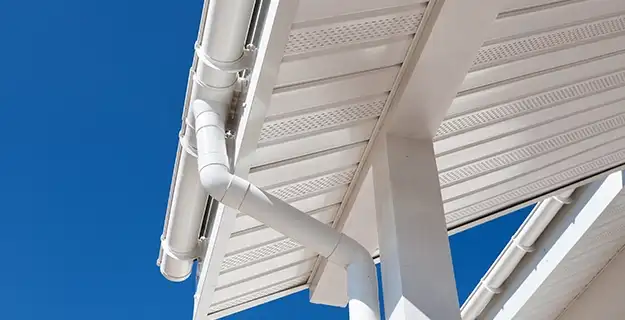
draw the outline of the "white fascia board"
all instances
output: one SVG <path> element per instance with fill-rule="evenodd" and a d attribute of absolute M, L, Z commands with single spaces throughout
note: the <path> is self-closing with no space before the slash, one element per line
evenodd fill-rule
<path fill-rule="evenodd" d="M 249 79 L 249 84 L 245 98 L 245 106 L 236 134 L 234 153 L 235 165 L 234 172 L 238 177 L 247 178 L 252 162 L 252 157 L 255 150 L 269 105 L 281 61 L 291 27 L 299 2 L 294 0 L 278 0 L 267 2 L 262 1 L 268 5 L 259 40 L 255 63 Z M 209 315 L 212 299 L 230 236 L 235 226 L 237 210 L 219 205 L 207 235 L 208 243 L 199 276 L 194 302 L 194 320 L 212 319 L 215 315 Z M 264 300 L 256 300 L 257 304 L 280 297 L 275 295 Z"/>
<path fill-rule="evenodd" d="M 574 300 L 558 319 L 563 320 L 609 319 L 620 319 L 625 312 L 625 304 L 622 303 L 623 296 L 625 296 L 625 275 L 622 270 L 625 270 L 625 247 L 621 247 L 616 253 L 596 276 L 586 290 Z"/>
<path fill-rule="evenodd" d="M 541 236 L 536 245 L 536 250 L 524 258 L 506 282 L 504 291 L 495 298 L 484 310 L 478 319 L 513 319 L 515 316 L 541 286 L 563 260 L 569 252 L 588 231 L 594 223 L 623 188 L 623 174 L 616 171 L 603 180 L 595 182 L 584 187 L 575 194 L 575 201 L 561 211 Z"/>

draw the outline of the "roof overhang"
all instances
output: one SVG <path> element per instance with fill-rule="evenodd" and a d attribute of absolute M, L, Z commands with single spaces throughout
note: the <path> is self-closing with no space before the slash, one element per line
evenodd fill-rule
<path fill-rule="evenodd" d="M 412 77 L 402 80 L 412 89 L 395 98 L 401 110 L 402 100 L 412 102 L 413 112 L 425 111 L 419 115 L 436 123 L 438 115 L 427 114 L 428 102 L 433 100 L 442 105 L 450 105 L 445 118 L 433 135 L 448 226 L 450 233 L 459 232 L 554 195 L 565 189 L 581 185 L 622 168 L 622 158 L 599 170 L 590 169 L 603 161 L 593 149 L 609 158 L 624 146 L 621 132 L 625 92 L 620 81 L 613 82 L 612 77 L 621 77 L 620 67 L 625 47 L 623 24 L 618 32 L 598 31 L 617 21 L 624 21 L 625 3 L 614 1 L 565 2 L 555 5 L 533 1 L 529 7 L 505 7 L 495 20 L 488 24 L 488 35 L 469 68 L 465 68 L 459 86 L 454 86 L 453 75 L 432 87 L 427 84 L 441 78 L 445 68 L 439 64 L 462 57 L 445 55 L 421 55 L 417 62 L 435 68 L 412 72 Z M 347 234 L 363 242 L 376 232 L 375 219 L 368 218 L 360 208 L 373 208 L 357 201 L 372 201 L 371 185 L 357 189 L 361 181 L 356 180 L 356 196 L 348 197 L 338 226 Z M 344 290 L 337 290 L 337 283 L 344 283 L 344 270 L 322 262 L 313 279 L 312 301 L 340 305 L 348 301 Z M 441 35 L 435 39 L 448 39 L 446 52 L 459 53 L 453 45 L 460 37 L 466 40 L 467 35 L 456 30 L 472 30 L 470 24 L 442 29 L 450 33 Z M 467 16 L 476 18 L 479 14 L 472 11 L 487 5 L 476 6 L 465 2 L 468 7 L 463 9 Z M 442 88 L 458 88 L 449 100 L 442 99 L 446 94 Z M 401 128 L 411 127 L 406 121 L 400 125 L 390 124 Z M 445 15 L 432 22 L 444 24 Z M 596 28 L 592 33 L 584 34 L 587 28 Z M 429 42 L 422 37 L 426 52 Z M 412 119 L 401 112 L 401 119 Z M 615 120 L 610 129 L 604 125 Z"/>
<path fill-rule="evenodd" d="M 457 232 L 621 168 L 625 162 L 625 114 L 623 110 L 625 95 L 625 2 L 618 0 L 556 1 L 526 0 L 509 5 L 497 0 L 394 0 L 390 1 L 364 0 L 296 0 L 263 1 L 258 11 L 260 27 L 252 38 L 259 50 L 242 99 L 244 104 L 234 145 L 235 173 L 360 241 L 376 256 L 377 238 L 371 181 L 368 177 L 368 155 L 375 150 L 376 135 L 385 131 L 434 141 L 448 230 Z M 317 255 L 248 216 L 215 204 L 207 221 L 207 250 L 202 258 L 195 303 L 196 318 L 217 318 L 312 286 L 313 301 L 344 306 L 347 297 L 338 284 L 345 283 L 343 270 L 324 263 Z"/>
<path fill-rule="evenodd" d="M 563 209 L 550 224 L 535 245 L 535 251 L 526 255 L 505 283 L 504 289 L 482 312 L 479 319 L 559 319 L 567 309 L 576 308 L 579 298 L 595 285 L 595 281 L 623 249 L 625 241 L 625 194 L 623 172 L 610 174 L 605 180 L 597 181 L 575 192 L 575 202 Z M 617 288 L 599 284 L 605 289 L 604 294 Z M 596 319 L 607 319 L 611 317 L 602 317 L 600 313 L 594 313 Z M 617 286 L 624 278 L 613 282 L 613 286 Z M 612 311 L 618 306 L 611 306 Z"/>

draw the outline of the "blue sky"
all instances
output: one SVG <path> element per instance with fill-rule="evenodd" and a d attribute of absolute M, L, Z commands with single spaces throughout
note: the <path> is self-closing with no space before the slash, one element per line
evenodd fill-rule
<path fill-rule="evenodd" d="M 6 0 L 0 2 L 0 134 L 3 151 L 0 156 L 1 244 L 0 273 L 3 277 L 0 287 L 0 318 L 12 320 L 31 319 L 71 320 L 78 319 L 191 319 L 194 281 L 177 284 L 165 281 L 155 265 L 175 153 L 183 99 L 202 5 L 201 1 L 121 0 L 97 1 L 73 0 L 42 1 Z M 460 299 L 464 300 L 528 212 L 522 211 L 452 237 L 451 244 Z M 312 319 L 345 319 L 346 310 L 307 304 L 307 293 L 303 292 L 236 315 L 230 319 L 289 319 L 295 308 Z"/>

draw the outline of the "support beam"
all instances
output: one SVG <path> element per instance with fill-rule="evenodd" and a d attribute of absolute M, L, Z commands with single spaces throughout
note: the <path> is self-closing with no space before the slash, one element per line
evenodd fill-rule
<path fill-rule="evenodd" d="M 460 319 L 460 314 L 454 276 L 435 159 L 432 142 L 428 139 L 421 140 L 386 135 L 380 137 L 380 143 L 373 159 L 372 167 L 380 249 L 385 310 L 387 319 L 400 320 L 408 319 L 415 320 L 447 320 Z"/>
<path fill-rule="evenodd" d="M 406 72 L 410 79 L 403 79 L 403 86 L 399 88 L 394 106 L 389 115 L 392 125 L 386 130 L 400 135 L 421 138 L 428 138 L 433 136 L 444 118 L 473 61 L 476 54 L 486 38 L 491 27 L 505 1 L 497 0 L 439 0 L 434 3 L 431 14 L 412 59 L 414 64 Z"/>
<path fill-rule="evenodd" d="M 402 136 L 430 139 L 444 118 L 473 61 L 475 55 L 486 38 L 490 27 L 498 14 L 508 1 L 494 0 L 437 0 L 429 2 L 426 14 L 417 34 L 416 42 L 402 66 L 402 83 L 393 94 L 394 97 L 386 117 L 381 119 L 380 132 L 386 130 Z M 370 168 L 371 154 L 376 152 L 376 146 L 379 134 L 374 133 L 364 161 L 348 191 L 334 226 L 362 243 L 368 242 L 367 232 L 359 232 L 353 226 L 373 224 L 368 219 L 369 213 L 358 209 L 368 206 L 356 203 L 367 198 L 366 176 Z M 338 293 L 334 284 L 346 281 L 344 273 L 322 262 L 313 274 L 311 285 L 311 302 L 338 305 L 346 305 L 346 295 Z"/>

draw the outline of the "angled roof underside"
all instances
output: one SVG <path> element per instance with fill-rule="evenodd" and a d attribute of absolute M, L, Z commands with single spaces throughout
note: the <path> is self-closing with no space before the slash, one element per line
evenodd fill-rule
<path fill-rule="evenodd" d="M 487 306 L 478 319 L 490 319 L 547 320 L 560 319 L 565 311 L 575 304 L 577 299 L 590 287 L 598 276 L 623 248 L 625 244 L 625 192 L 622 173 L 614 173 L 603 182 L 597 182 L 581 192 L 576 192 L 575 196 L 578 200 L 558 214 L 536 244 L 536 250 L 525 257 L 507 281 L 503 293 L 499 295 Z M 596 314 L 597 319 L 604 319 L 600 314 Z"/>
<path fill-rule="evenodd" d="M 249 175 L 249 180 L 327 224 L 333 223 L 349 185 L 353 178 L 379 118 L 387 106 L 405 57 L 410 49 L 426 8 L 426 2 L 410 0 L 378 1 L 343 1 L 339 4 L 334 1 L 309 0 L 300 2 L 284 53 Z M 317 255 L 247 215 L 240 214 L 236 220 L 221 269 L 211 311 L 218 311 L 257 298 L 307 283 L 317 259 Z"/>
<path fill-rule="evenodd" d="M 434 138 L 441 188 L 448 226 L 452 233 L 467 228 L 542 198 L 548 193 L 603 171 L 610 171 L 623 164 L 625 153 L 625 88 L 625 2 L 617 0 L 583 1 L 541 1 L 525 2 L 531 7 L 519 7 L 519 2 L 503 10 L 492 24 L 484 43 L 477 53 L 470 68 Z M 346 301 L 346 295 L 330 288 L 327 284 L 336 283 L 338 269 L 332 267 L 328 282 L 318 275 L 319 283 L 326 284 L 323 295 Z M 348 222 L 344 228 L 350 236 L 350 226 Z"/>
<path fill-rule="evenodd" d="M 439 128 L 434 139 L 448 223 L 453 227 L 514 203 L 527 199 L 623 162 L 623 136 L 625 87 L 625 2 L 617 0 L 600 1 L 560 1 L 556 4 L 502 12 L 492 26 L 491 30 L 448 111 L 448 115 Z M 553 3 L 557 1 L 532 1 L 533 6 L 542 2 Z"/>
<path fill-rule="evenodd" d="M 625 4 L 622 0 L 555 1 L 524 0 L 505 7 L 492 26 L 434 138 L 434 142 L 448 228 L 457 229 L 548 194 L 597 174 L 616 169 L 625 162 Z M 360 173 L 371 146 L 370 139 L 380 127 L 397 89 L 408 76 L 404 75 L 417 45 L 417 37 L 433 4 L 418 0 L 343 0 L 302 0 L 296 13 L 282 58 L 249 172 L 249 180 L 325 223 L 334 225 L 351 214 L 345 203 L 352 195 L 354 180 Z M 212 317 L 221 316 L 308 286 L 318 263 L 318 256 L 247 215 L 238 214 L 229 241 L 215 244 L 226 247 L 209 313 Z"/>

